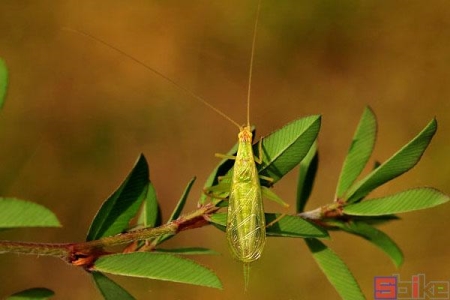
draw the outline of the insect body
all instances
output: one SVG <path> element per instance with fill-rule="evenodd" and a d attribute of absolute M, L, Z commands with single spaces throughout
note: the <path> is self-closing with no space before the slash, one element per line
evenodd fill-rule
<path fill-rule="evenodd" d="M 238 150 L 236 155 L 229 196 L 226 235 L 231 251 L 235 258 L 245 263 L 249 263 L 256 260 L 260 257 L 264 247 L 266 235 L 264 211 L 262 201 L 262 195 L 260 181 L 255 163 L 252 147 L 252 133 L 250 127 L 244 125 L 238 135 Z"/>
<path fill-rule="evenodd" d="M 234 257 L 244 263 L 244 275 L 245 287 L 248 287 L 250 263 L 258 259 L 261 255 L 265 244 L 266 236 L 266 229 L 261 187 L 252 147 L 252 134 L 250 126 L 245 126 L 240 129 L 238 136 L 238 148 L 233 171 L 229 196 L 226 233 L 229 247 Z"/>

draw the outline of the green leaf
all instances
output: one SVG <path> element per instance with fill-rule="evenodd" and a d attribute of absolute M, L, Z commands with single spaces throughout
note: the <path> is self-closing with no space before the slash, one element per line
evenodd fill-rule
<path fill-rule="evenodd" d="M 192 178 L 186 187 L 180 199 L 177 204 L 177 205 L 169 219 L 168 222 L 170 222 L 178 218 L 180 215 L 184 207 L 189 194 L 192 187 L 196 179 L 195 177 L 193 178 Z"/>
<path fill-rule="evenodd" d="M 300 163 L 307 154 L 313 143 L 316 139 L 320 128 L 321 120 L 320 115 L 313 115 L 296 120 L 286 125 L 280 129 L 274 132 L 262 140 L 263 158 L 263 162 L 258 168 L 260 174 L 270 177 L 274 180 L 273 183 L 275 183 L 296 166 Z M 258 153 L 258 143 L 253 146 L 255 153 Z"/>
<path fill-rule="evenodd" d="M 219 254 L 219 253 L 213 250 L 205 248 L 197 247 L 191 247 L 189 248 L 184 248 L 166 249 L 162 249 L 160 248 L 156 249 L 157 252 L 170 253 L 182 255 L 215 255 Z"/>
<path fill-rule="evenodd" d="M 126 290 L 109 278 L 99 272 L 92 272 L 92 276 L 95 283 L 100 292 L 105 300 L 131 300 L 136 299 L 131 295 Z"/>
<path fill-rule="evenodd" d="M 147 193 L 142 206 L 140 210 L 138 220 L 136 225 L 133 229 L 138 229 L 152 227 L 157 227 L 162 224 L 161 213 L 160 207 L 157 198 L 155 189 L 152 183 L 149 181 Z M 142 240 L 137 242 L 137 248 L 142 247 L 147 241 Z"/>
<path fill-rule="evenodd" d="M 268 226 L 266 230 L 267 236 L 284 237 L 299 237 L 303 238 L 308 237 L 314 237 L 323 238 L 328 237 L 327 231 L 321 227 L 314 224 L 300 217 L 296 216 L 286 215 L 270 226 Z M 281 216 L 281 214 L 266 213 L 266 224 L 269 224 Z"/>
<path fill-rule="evenodd" d="M 376 216 L 401 213 L 411 211 L 429 208 L 442 204 L 449 201 L 449 196 L 448 196 L 433 188 L 417 188 L 408 190 L 392 195 L 380 198 L 366 200 L 358 203 L 345 206 L 343 212 L 348 215 L 369 216 Z"/>
<path fill-rule="evenodd" d="M 335 253 L 319 240 L 315 239 L 305 239 L 305 241 L 313 255 L 314 258 L 323 272 L 342 298 L 343 299 L 357 300 L 358 299 L 365 299 L 365 298 L 356 280 L 346 265 Z"/>
<path fill-rule="evenodd" d="M 14 198 L 0 198 L 0 228 L 34 227 L 60 227 L 61 225 L 55 215 L 48 209 L 40 205 L 35 203 Z"/>
<path fill-rule="evenodd" d="M 179 217 L 184 207 L 189 194 L 192 187 L 196 179 L 195 177 L 191 179 L 191 180 L 186 187 L 183 193 L 167 223 L 169 223 Z M 165 241 L 175 236 L 171 234 L 169 235 L 164 235 L 157 238 L 154 244 L 160 244 Z"/>
<path fill-rule="evenodd" d="M 314 237 L 323 238 L 328 237 L 327 231 L 321 227 L 314 224 L 302 218 L 295 216 L 286 215 L 275 223 L 267 227 L 267 236 L 280 237 L 292 237 L 297 238 Z M 216 213 L 210 216 L 210 221 L 217 227 L 223 231 L 225 231 L 227 218 L 227 213 Z M 268 224 L 276 219 L 280 217 L 281 214 L 267 213 L 265 214 L 266 220 L 266 224 Z"/>
<path fill-rule="evenodd" d="M 200 265 L 193 261 L 170 254 L 162 253 L 135 252 L 137 253 L 107 255 L 100 257 L 95 263 L 94 270 L 112 274 L 128 276 L 155 279 L 159 280 L 177 282 L 203 286 L 222 289 L 222 284 L 216 275 L 210 270 Z"/>
<path fill-rule="evenodd" d="M 437 129 L 437 123 L 434 118 L 417 136 L 380 166 L 374 170 L 363 179 L 355 184 L 345 195 L 344 197 L 349 203 L 356 202 L 363 198 L 370 192 L 379 186 L 400 175 L 406 172 L 416 165 L 429 144 Z"/>
<path fill-rule="evenodd" d="M 354 135 L 352 143 L 345 160 L 343 166 L 338 182 L 336 194 L 337 198 L 341 198 L 361 173 L 368 161 L 372 153 L 375 144 L 377 128 L 377 123 L 376 118 L 372 110 L 368 106 L 364 111 L 356 131 Z"/>
<path fill-rule="evenodd" d="M 137 223 L 145 227 L 156 227 L 162 225 L 161 218 L 161 213 L 157 198 L 155 189 L 152 183 L 149 181 L 148 189 L 139 218 Z"/>
<path fill-rule="evenodd" d="M 391 215 L 369 216 L 352 216 L 350 220 L 343 219 L 330 218 L 321 220 L 321 225 L 331 231 L 334 230 L 339 230 L 343 229 L 347 227 L 347 223 L 351 221 L 357 223 L 363 223 L 372 226 L 376 226 L 387 223 L 391 221 L 400 220 L 398 216 L 390 214 Z"/>
<path fill-rule="evenodd" d="M 217 228 L 224 232 L 225 232 L 226 228 L 227 217 L 227 213 L 215 213 L 211 215 L 210 215 L 208 220 Z"/>
<path fill-rule="evenodd" d="M 149 172 L 147 162 L 144 156 L 141 154 L 131 172 L 116 191 L 105 201 L 95 217 L 88 232 L 87 239 L 89 241 L 98 239 L 102 237 L 115 235 L 124 231 L 128 228 L 130 220 L 136 215 L 142 202 L 146 195 L 149 181 Z"/>
<path fill-rule="evenodd" d="M 54 292 L 52 290 L 45 288 L 33 288 L 18 292 L 5 299 L 8 300 L 45 300 L 50 298 L 54 296 Z"/>
<path fill-rule="evenodd" d="M 300 162 L 299 175 L 297 185 L 297 201 L 296 212 L 303 212 L 312 190 L 316 175 L 318 166 L 318 161 L 317 142 L 315 142 L 310 149 L 304 159 Z"/>
<path fill-rule="evenodd" d="M 5 63 L 0 57 L 0 109 L 2 109 L 6 97 L 8 82 L 8 71 Z"/>
<path fill-rule="evenodd" d="M 391 259 L 396 267 L 398 267 L 402 264 L 404 259 L 403 254 L 401 250 L 396 244 L 388 235 L 381 231 L 363 222 L 345 222 L 341 228 L 343 230 L 348 232 L 359 236 L 367 240 L 375 245 L 385 252 Z"/>
<path fill-rule="evenodd" d="M 370 225 L 379 225 L 387 223 L 391 221 L 399 220 L 401 219 L 397 216 L 392 214 L 391 215 L 371 216 L 354 216 L 353 215 L 352 220 L 360 222 L 363 222 Z"/>

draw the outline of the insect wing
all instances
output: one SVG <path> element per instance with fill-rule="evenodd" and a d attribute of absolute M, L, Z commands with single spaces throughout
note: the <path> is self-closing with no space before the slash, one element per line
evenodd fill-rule
<path fill-rule="evenodd" d="M 261 191 L 259 186 L 245 187 L 249 184 L 243 184 L 237 183 L 231 191 L 229 201 L 227 224 L 227 237 L 231 251 L 238 260 L 245 262 L 251 262 L 256 260 L 260 257 L 264 247 L 266 234 L 265 229 L 265 220 L 261 196 Z"/>

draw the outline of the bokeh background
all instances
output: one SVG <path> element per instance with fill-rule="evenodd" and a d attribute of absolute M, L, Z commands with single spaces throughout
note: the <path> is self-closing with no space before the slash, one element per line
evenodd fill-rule
<path fill-rule="evenodd" d="M 0 4 L 0 55 L 8 64 L 11 76 L 8 98 L 0 117 L 0 194 L 31 200 L 46 206 L 57 214 L 64 227 L 60 229 L 27 229 L 1 233 L 1 239 L 50 242 L 82 241 L 99 206 L 124 178 L 142 151 L 150 163 L 151 179 L 156 187 L 164 218 L 168 217 L 188 181 L 195 175 L 198 179 L 185 210 L 194 209 L 204 181 L 217 162 L 214 153 L 227 151 L 236 139 L 237 129 L 207 108 L 167 82 L 117 52 L 78 34 L 61 29 L 67 27 L 89 32 L 148 64 L 206 99 L 240 123 L 245 123 L 245 102 L 252 31 L 257 1 L 24 1 L 2 0 Z M 364 107 L 369 104 L 378 116 L 380 132 L 373 158 L 384 161 L 414 136 L 436 115 L 439 123 L 438 132 L 419 165 L 410 172 L 374 192 L 374 196 L 387 195 L 410 187 L 433 186 L 450 194 L 450 1 L 283 1 L 263 0 L 256 49 L 251 117 L 259 135 L 265 135 L 294 119 L 311 114 L 321 114 L 323 118 L 319 144 L 321 159 L 317 181 L 308 210 L 332 201 L 341 165 Z M 220 252 L 220 256 L 194 257 L 198 261 L 216 271 L 225 286 L 223 291 L 186 285 L 112 276 L 139 299 L 336 299 L 337 294 L 313 261 L 301 239 L 269 239 L 263 257 L 252 268 L 249 291 L 244 292 L 241 265 L 230 258 L 223 233 L 209 227 L 182 233 L 168 243 L 167 247 L 206 246 Z M 368 298 L 372 298 L 374 276 L 399 274 L 404 281 L 421 272 L 430 280 L 450 280 L 449 204 L 437 208 L 402 215 L 402 220 L 381 227 L 403 248 L 406 260 L 398 271 L 382 252 L 360 238 L 336 233 L 328 244 L 347 262 Z M 44 286 L 56 291 L 56 299 L 100 299 L 87 273 L 55 258 L 0 255 L 0 298 L 27 287 Z M 296 170 L 275 187 L 286 201 L 294 203 Z M 267 201 L 267 211 L 281 210 Z"/>

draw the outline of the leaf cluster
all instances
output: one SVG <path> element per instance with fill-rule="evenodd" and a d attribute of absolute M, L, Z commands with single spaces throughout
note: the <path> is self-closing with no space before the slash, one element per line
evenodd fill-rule
<path fill-rule="evenodd" d="M 378 229 L 376 225 L 398 219 L 396 214 L 433 207 L 449 201 L 448 196 L 433 188 L 414 188 L 380 198 L 367 198 L 373 190 L 408 171 L 417 164 L 436 132 L 437 122 L 433 119 L 409 142 L 384 162 L 377 164 L 370 173 L 359 179 L 372 154 L 376 140 L 377 126 L 375 115 L 370 108 L 365 108 L 342 168 L 334 198 L 326 205 L 310 211 L 304 210 L 312 192 L 319 161 L 317 138 L 320 129 L 321 117 L 317 115 L 301 118 L 290 123 L 254 144 L 254 153 L 262 152 L 263 162 L 258 167 L 259 174 L 264 178 L 271 177 L 273 181 L 262 180 L 261 185 L 269 188 L 297 166 L 299 170 L 295 213 L 282 218 L 267 229 L 267 237 L 278 237 L 302 238 L 324 274 L 344 299 L 364 299 L 363 295 L 355 279 L 346 265 L 321 239 L 328 238 L 330 231 L 341 231 L 364 238 L 386 253 L 397 267 L 403 263 L 403 255 L 400 249 L 390 237 Z M 135 299 L 131 294 L 104 274 L 112 274 L 191 284 L 221 289 L 222 283 L 213 271 L 185 257 L 189 255 L 216 254 L 213 250 L 202 248 L 165 248 L 163 244 L 182 230 L 193 229 L 211 224 L 224 232 L 226 225 L 226 213 L 221 209 L 227 206 L 228 191 L 224 189 L 233 171 L 233 164 L 229 160 L 223 159 L 209 176 L 204 186 L 209 194 L 199 198 L 199 210 L 188 214 L 182 212 L 196 178 L 188 183 L 169 219 L 163 222 L 154 186 L 150 180 L 148 164 L 142 153 L 131 171 L 118 188 L 103 203 L 92 222 L 84 243 L 62 245 L 62 250 L 67 252 L 66 260 L 71 264 L 84 267 L 105 299 Z M 60 223 L 54 214 L 46 208 L 38 204 L 14 198 L 0 198 L 0 229 L 8 229 L 22 227 L 59 227 Z M 54 295 L 52 291 L 42 288 L 35 288 L 14 294 L 8 299 L 46 299 Z M 3 105 L 7 86 L 7 71 L 4 62 L 0 60 L 0 109 Z M 21 243 L 0 243 L 0 252 L 8 252 Z M 280 213 L 266 213 L 267 224 L 277 219 Z M 123 243 L 124 248 L 118 251 L 108 247 Z M 236 145 L 227 153 L 231 155 L 236 152 Z M 28 245 L 20 245 L 23 253 Z M 47 255 L 54 255 L 49 250 Z"/>

